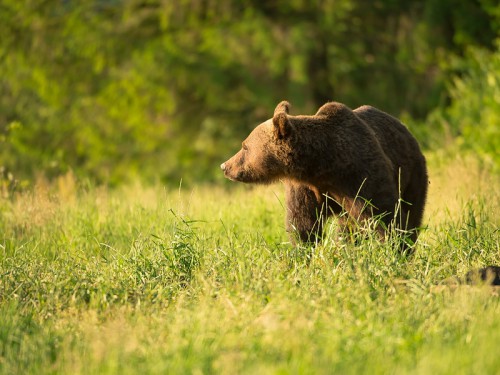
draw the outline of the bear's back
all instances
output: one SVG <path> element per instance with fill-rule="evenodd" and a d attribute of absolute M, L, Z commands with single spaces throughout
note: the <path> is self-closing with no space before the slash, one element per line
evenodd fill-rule
<path fill-rule="evenodd" d="M 410 143 L 407 145 L 412 148 L 418 146 L 414 138 L 406 127 L 396 118 L 376 108 L 366 105 L 364 105 L 352 111 L 372 128 L 375 132 L 379 141 L 384 147 L 389 145 L 393 147 L 398 142 Z"/>
<path fill-rule="evenodd" d="M 401 178 L 401 183 L 404 185 L 409 176 L 416 168 L 425 169 L 425 160 L 417 141 L 405 126 L 396 118 L 382 111 L 370 106 L 365 105 L 352 111 L 373 130 L 384 152 L 389 158 L 393 164 L 395 175 L 404 174 L 396 178 Z"/>

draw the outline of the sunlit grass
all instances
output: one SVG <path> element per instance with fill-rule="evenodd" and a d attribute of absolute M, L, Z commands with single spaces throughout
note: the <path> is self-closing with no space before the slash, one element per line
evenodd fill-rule
<path fill-rule="evenodd" d="M 470 155 L 460 156 L 457 150 L 457 156 L 451 160 L 448 155 L 436 151 L 427 157 L 431 169 L 429 179 L 430 180 L 428 202 L 426 209 L 426 222 L 430 225 L 437 225 L 444 221 L 462 216 L 464 207 L 469 202 L 479 203 L 484 202 L 484 210 L 491 214 L 490 219 L 494 219 L 500 225 L 500 215 L 496 213 L 500 212 L 500 175 L 489 173 L 489 169 L 482 167 L 480 162 Z"/>
<path fill-rule="evenodd" d="M 500 340 L 500 304 L 490 287 L 434 288 L 452 275 L 463 276 L 470 268 L 500 263 L 498 191 L 494 176 L 485 175 L 473 160 L 444 164 L 430 156 L 431 185 L 424 230 L 413 258 L 402 258 L 390 242 L 382 243 L 368 235 L 358 244 L 336 238 L 335 221 L 327 225 L 325 242 L 311 249 L 292 248 L 285 233 L 282 186 L 277 185 L 261 187 L 229 186 L 168 190 L 161 187 L 130 186 L 113 191 L 80 186 L 70 176 L 51 186 L 40 181 L 34 191 L 0 202 L 0 373 L 223 373 L 495 373 L 500 366 L 496 342 Z"/>

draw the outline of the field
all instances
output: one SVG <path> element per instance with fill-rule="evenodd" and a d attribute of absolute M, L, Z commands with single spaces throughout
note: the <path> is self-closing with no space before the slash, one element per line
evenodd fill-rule
<path fill-rule="evenodd" d="M 447 277 L 462 276 L 470 269 L 500 262 L 500 187 L 498 175 L 487 173 L 473 158 L 460 159 L 428 154 L 431 183 L 425 225 L 416 254 L 408 260 L 398 255 L 391 245 L 369 237 L 359 244 L 335 239 L 335 222 L 330 222 L 324 243 L 312 249 L 292 248 L 284 230 L 283 188 L 279 184 L 255 188 L 229 185 L 171 190 L 135 185 L 112 190 L 87 186 L 69 176 L 49 185 L 40 180 L 33 191 L 0 200 L 0 373 L 7 374 L 136 374 L 195 373 L 315 374 L 330 373 L 353 374 L 500 374 L 500 301 L 497 291 L 488 286 L 443 286 Z"/>

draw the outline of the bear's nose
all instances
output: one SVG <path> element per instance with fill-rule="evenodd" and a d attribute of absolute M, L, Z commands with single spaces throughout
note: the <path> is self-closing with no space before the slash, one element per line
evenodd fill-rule
<path fill-rule="evenodd" d="M 220 166 L 220 168 L 224 171 L 226 167 L 225 163 L 222 163 Z"/>

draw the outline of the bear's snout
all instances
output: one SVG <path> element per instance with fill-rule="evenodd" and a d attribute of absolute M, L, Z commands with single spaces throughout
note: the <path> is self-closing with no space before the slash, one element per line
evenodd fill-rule
<path fill-rule="evenodd" d="M 237 170 L 235 171 L 232 164 L 230 162 L 226 161 L 220 165 L 220 167 L 223 172 L 225 177 L 232 181 L 240 181 L 241 176 L 242 172 Z"/>

